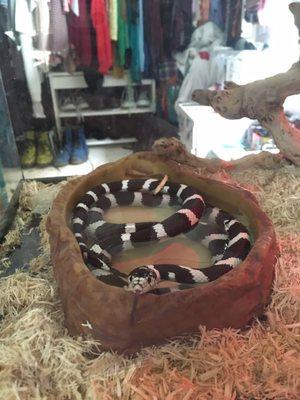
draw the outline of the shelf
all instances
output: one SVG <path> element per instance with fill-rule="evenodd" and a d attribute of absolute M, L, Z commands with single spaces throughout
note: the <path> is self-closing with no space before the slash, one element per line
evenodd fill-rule
<path fill-rule="evenodd" d="M 82 72 L 77 72 L 71 75 L 71 74 L 64 72 L 50 72 L 49 75 L 51 82 L 52 86 L 55 90 L 76 89 L 83 89 L 88 88 Z M 105 75 L 103 79 L 103 83 L 102 87 L 118 87 L 127 86 L 128 83 L 126 79 L 122 78 L 121 79 L 115 78 L 109 75 Z M 153 80 L 149 79 L 142 79 L 141 82 L 133 83 L 133 86 L 140 86 L 138 85 L 146 86 L 150 86 L 153 84 Z"/>
<path fill-rule="evenodd" d="M 92 138 L 91 139 L 87 139 L 86 142 L 89 147 L 108 145 L 121 144 L 130 143 L 134 143 L 137 141 L 136 138 L 126 138 L 114 139 L 108 138 L 100 140 Z"/>
<path fill-rule="evenodd" d="M 49 80 L 54 113 L 56 130 L 58 133 L 60 140 L 62 140 L 62 119 L 67 118 L 76 118 L 80 119 L 86 117 L 121 115 L 130 115 L 147 113 L 147 114 L 156 112 L 156 84 L 154 79 L 142 79 L 141 82 L 132 85 L 147 86 L 149 89 L 150 103 L 148 107 L 136 107 L 128 109 L 122 108 L 99 109 L 97 110 L 90 109 L 80 110 L 75 109 L 75 110 L 64 111 L 59 108 L 59 90 L 79 90 L 88 88 L 82 71 L 71 74 L 64 72 L 50 72 L 48 76 Z M 118 79 L 111 76 L 105 76 L 102 85 L 104 88 L 113 87 L 126 87 L 128 84 L 128 79 Z M 88 145 L 93 146 L 104 145 L 118 143 L 130 143 L 136 140 L 132 138 L 128 139 L 122 138 L 124 139 L 114 140 L 111 139 L 94 141 Z"/>
<path fill-rule="evenodd" d="M 103 87 L 110 87 L 127 86 L 128 84 L 128 82 L 124 78 L 118 79 L 111 76 L 107 75 L 105 77 L 104 75 Z M 142 79 L 141 81 L 136 83 L 134 82 L 131 84 L 134 86 L 151 86 L 153 81 L 150 79 Z"/>
<path fill-rule="evenodd" d="M 209 113 L 213 114 L 215 112 L 212 107 L 204 105 L 200 105 L 199 103 L 192 101 L 188 102 L 180 102 L 179 101 L 178 106 L 185 114 L 188 117 L 194 122 L 199 119 L 200 112 L 205 112 L 206 114 Z"/>
<path fill-rule="evenodd" d="M 66 112 L 62 111 L 58 111 L 58 116 L 61 118 L 84 117 L 98 116 L 113 115 L 122 115 L 146 113 L 152 113 L 155 111 L 150 107 L 141 107 L 139 108 L 135 108 L 127 109 L 121 108 L 111 109 L 95 110 L 91 110 L 69 111 Z"/>

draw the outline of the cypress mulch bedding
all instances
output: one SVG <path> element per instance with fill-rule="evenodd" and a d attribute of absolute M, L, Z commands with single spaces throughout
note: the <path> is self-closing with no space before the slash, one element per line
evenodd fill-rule
<path fill-rule="evenodd" d="M 57 191 L 64 183 L 49 185 L 33 182 L 25 183 L 20 196 L 20 204 L 14 226 L 0 247 L 1 262 L 0 279 L 0 399 L 92 399 L 106 400 L 110 399 L 205 400 L 247 400 L 282 399 L 300 399 L 300 169 L 290 166 L 274 171 L 256 169 L 234 173 L 233 177 L 256 194 L 262 207 L 274 223 L 281 252 L 276 268 L 276 274 L 271 302 L 264 315 L 242 330 L 208 330 L 199 325 L 199 335 L 188 338 L 178 338 L 158 347 L 146 348 L 135 356 L 130 358 L 108 352 L 104 352 L 97 356 L 92 353 L 98 344 L 91 340 L 70 337 L 63 325 L 64 318 L 51 266 L 48 241 L 45 225 L 49 204 Z M 42 215 L 39 227 L 41 240 L 39 254 L 26 265 L 19 265 L 18 271 L 12 275 L 7 275 L 11 268 L 11 256 L 14 248 L 18 248 L 33 213 Z"/>

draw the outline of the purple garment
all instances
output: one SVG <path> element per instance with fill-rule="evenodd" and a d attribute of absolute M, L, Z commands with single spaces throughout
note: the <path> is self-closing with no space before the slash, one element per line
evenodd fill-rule
<path fill-rule="evenodd" d="M 66 15 L 63 8 L 63 4 L 61 0 L 50 0 L 50 27 L 49 38 L 50 48 L 51 52 L 56 53 L 60 53 L 64 57 L 66 57 L 69 51 L 69 45 L 68 28 L 67 24 Z"/>

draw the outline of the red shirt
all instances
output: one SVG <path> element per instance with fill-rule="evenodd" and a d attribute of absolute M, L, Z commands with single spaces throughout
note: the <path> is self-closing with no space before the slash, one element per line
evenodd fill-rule
<path fill-rule="evenodd" d="M 92 0 L 91 7 L 91 16 L 93 25 L 96 31 L 97 50 L 97 54 L 99 63 L 99 72 L 103 74 L 107 74 L 113 63 L 112 56 L 112 49 L 110 37 L 110 33 L 107 13 L 106 2 L 105 0 Z"/>

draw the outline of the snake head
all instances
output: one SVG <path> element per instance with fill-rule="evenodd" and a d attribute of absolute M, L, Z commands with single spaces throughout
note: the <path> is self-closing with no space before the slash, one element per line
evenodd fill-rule
<path fill-rule="evenodd" d="M 155 270 L 153 266 L 141 266 L 136 268 L 132 271 L 128 277 L 128 285 L 127 290 L 140 294 L 147 292 L 157 285 L 160 279 L 159 271 Z"/>

